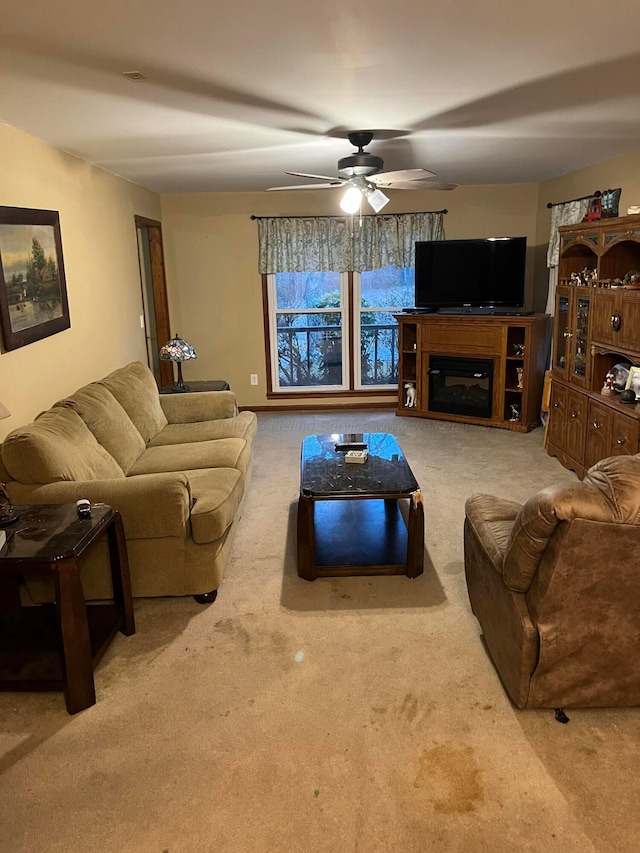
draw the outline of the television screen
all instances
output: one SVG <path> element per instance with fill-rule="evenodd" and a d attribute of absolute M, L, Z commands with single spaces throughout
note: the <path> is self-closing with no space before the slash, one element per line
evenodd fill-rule
<path fill-rule="evenodd" d="M 526 237 L 488 238 L 415 242 L 415 307 L 436 310 L 443 308 L 495 308 L 505 307 L 522 308 L 524 304 Z"/>

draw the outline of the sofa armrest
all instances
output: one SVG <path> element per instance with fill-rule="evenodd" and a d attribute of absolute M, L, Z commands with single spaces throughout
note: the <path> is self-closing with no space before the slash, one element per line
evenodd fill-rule
<path fill-rule="evenodd" d="M 188 478 L 183 472 L 140 475 L 131 478 L 82 481 L 62 481 L 41 485 L 27 485 L 12 481 L 7 486 L 8 494 L 15 505 L 74 503 L 84 498 L 96 503 L 104 503 L 119 511 L 122 517 L 127 539 L 149 539 L 170 536 L 184 538 L 187 533 L 191 504 L 191 495 Z"/>
<path fill-rule="evenodd" d="M 163 411 L 169 423 L 196 423 L 233 417 L 238 414 L 237 400 L 234 391 L 208 391 L 207 392 L 166 394 L 160 395 L 160 403 Z"/>

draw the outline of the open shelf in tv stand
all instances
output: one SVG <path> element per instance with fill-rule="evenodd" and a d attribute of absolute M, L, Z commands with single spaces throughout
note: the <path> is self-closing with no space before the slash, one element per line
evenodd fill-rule
<path fill-rule="evenodd" d="M 399 325 L 399 381 L 397 415 L 402 416 L 430 418 L 495 427 L 527 432 L 540 424 L 540 407 L 549 346 L 550 318 L 545 314 L 511 316 L 459 314 L 396 314 Z M 490 359 L 493 365 L 493 381 L 490 418 L 429 410 L 430 361 L 433 356 Z M 416 387 L 415 406 L 408 406 L 405 386 L 408 382 Z M 517 407 L 519 419 L 514 421 L 512 405 Z M 522 369 L 518 384 L 518 368 Z"/>

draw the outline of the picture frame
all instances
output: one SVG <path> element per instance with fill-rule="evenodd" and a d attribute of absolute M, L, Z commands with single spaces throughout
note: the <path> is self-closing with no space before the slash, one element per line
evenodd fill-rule
<path fill-rule="evenodd" d="M 625 388 L 628 389 L 632 389 L 635 393 L 637 401 L 640 401 L 640 366 L 632 366 L 629 370 L 629 376 L 628 376 Z"/>
<path fill-rule="evenodd" d="M 58 211 L 0 206 L 0 326 L 5 351 L 13 350 L 55 334 L 70 327 L 70 319 Z"/>

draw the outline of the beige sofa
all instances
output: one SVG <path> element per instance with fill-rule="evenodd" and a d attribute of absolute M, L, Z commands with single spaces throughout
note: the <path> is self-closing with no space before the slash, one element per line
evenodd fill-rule
<path fill-rule="evenodd" d="M 151 370 L 136 361 L 84 387 L 39 415 L 35 422 L 13 431 L 2 444 L 3 477 L 13 504 L 73 503 L 82 498 L 111 505 L 121 513 L 126 535 L 134 597 L 191 595 L 212 601 L 220 584 L 250 476 L 252 443 L 257 425 L 255 413 L 238 411 L 235 396 L 231 391 L 160 395 Z M 106 545 L 98 549 L 82 573 L 86 598 L 105 598 L 110 596 Z M 41 601 L 45 594 L 32 579 L 26 581 L 34 598 Z"/>

